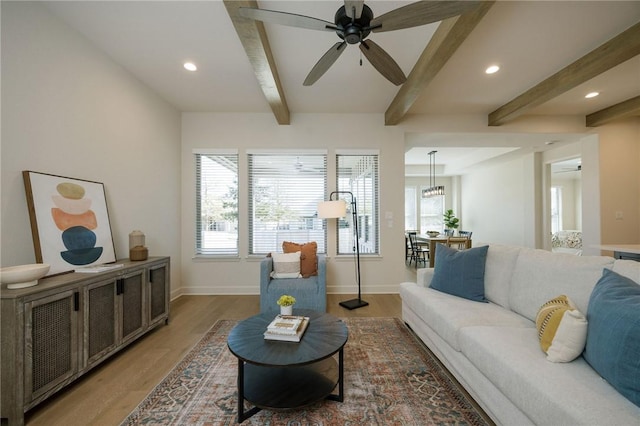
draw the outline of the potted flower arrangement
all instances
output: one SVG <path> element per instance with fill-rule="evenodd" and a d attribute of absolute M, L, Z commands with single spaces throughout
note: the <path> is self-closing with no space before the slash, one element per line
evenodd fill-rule
<path fill-rule="evenodd" d="M 293 296 L 289 295 L 282 295 L 277 301 L 277 303 L 280 307 L 281 311 L 281 315 L 290 315 L 292 314 L 293 306 L 296 302 L 296 300 Z"/>

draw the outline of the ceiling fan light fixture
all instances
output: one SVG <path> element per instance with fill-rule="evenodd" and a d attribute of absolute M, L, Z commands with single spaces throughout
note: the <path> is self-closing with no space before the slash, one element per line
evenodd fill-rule
<path fill-rule="evenodd" d="M 600 92 L 594 91 L 585 95 L 586 100 L 587 99 L 590 99 L 598 96 Z"/>
<path fill-rule="evenodd" d="M 492 65 L 488 67 L 487 67 L 485 71 L 485 73 L 490 75 L 495 73 L 499 71 L 500 70 L 500 66 L 496 65 Z"/>
<path fill-rule="evenodd" d="M 193 72 L 197 70 L 197 66 L 194 63 L 190 62 L 185 62 L 183 65 L 184 68 L 189 71 Z"/>

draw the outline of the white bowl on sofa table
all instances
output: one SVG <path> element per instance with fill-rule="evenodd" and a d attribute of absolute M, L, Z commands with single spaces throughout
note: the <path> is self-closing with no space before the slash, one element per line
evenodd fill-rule
<path fill-rule="evenodd" d="M 50 268 L 50 264 L 29 264 L 27 265 L 21 265 L 2 268 L 0 270 L 0 280 L 2 284 L 7 284 L 7 289 L 17 289 L 29 287 L 37 285 L 39 279 L 46 275 Z"/>

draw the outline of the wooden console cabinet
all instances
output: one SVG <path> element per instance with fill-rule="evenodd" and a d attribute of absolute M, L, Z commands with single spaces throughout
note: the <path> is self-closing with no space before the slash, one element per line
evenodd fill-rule
<path fill-rule="evenodd" d="M 170 291 L 170 261 L 168 257 L 152 257 L 144 261 L 117 261 L 123 267 L 102 273 L 72 273 L 41 279 L 37 286 L 13 290 L 2 289 L 0 293 L 0 327 L 1 361 L 0 417 L 8 420 L 9 426 L 24 424 L 24 413 L 64 387 L 130 343 L 162 323 L 168 323 Z"/>

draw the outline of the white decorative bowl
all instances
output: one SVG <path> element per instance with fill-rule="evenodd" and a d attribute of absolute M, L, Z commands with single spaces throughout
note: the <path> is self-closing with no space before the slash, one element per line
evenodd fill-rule
<path fill-rule="evenodd" d="M 47 274 L 50 268 L 50 264 L 30 264 L 26 265 L 23 265 L 0 268 L 0 280 L 2 284 L 7 284 L 7 289 L 16 289 L 29 287 L 37 285 L 39 277 L 41 278 Z"/>
<path fill-rule="evenodd" d="M 425 232 L 431 237 L 435 237 L 439 235 L 441 233 L 438 231 L 429 231 Z"/>

